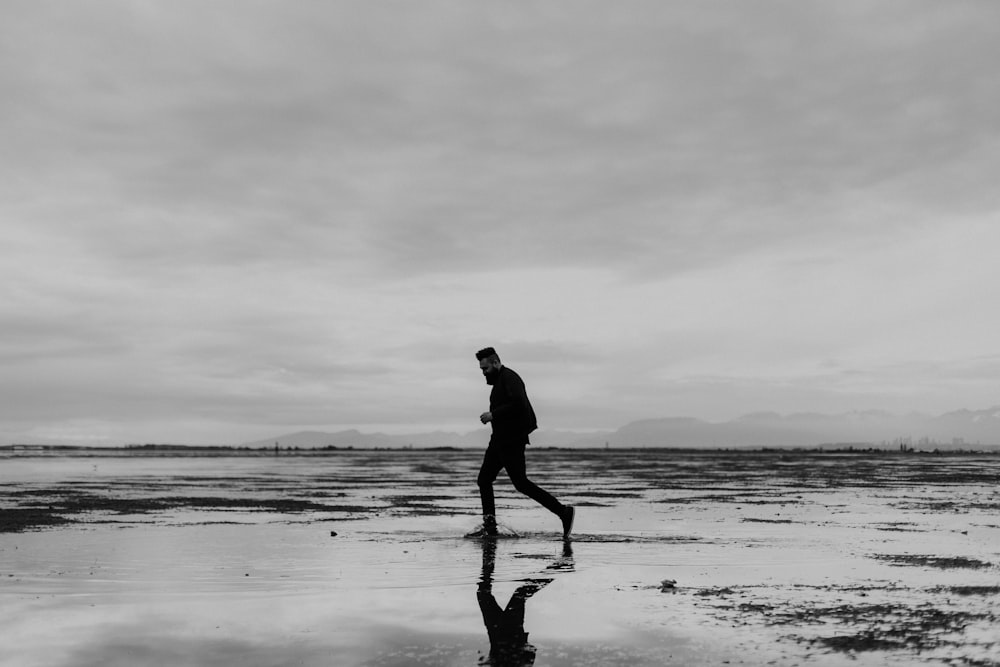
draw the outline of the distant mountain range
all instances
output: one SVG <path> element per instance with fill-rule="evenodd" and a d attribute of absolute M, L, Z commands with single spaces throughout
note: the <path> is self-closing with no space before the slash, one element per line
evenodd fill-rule
<path fill-rule="evenodd" d="M 731 447 L 811 447 L 840 444 L 897 446 L 903 444 L 922 449 L 951 449 L 982 445 L 1000 445 L 1000 406 L 978 411 L 962 410 L 934 416 L 920 414 L 898 415 L 881 411 L 862 411 L 831 415 L 815 413 L 798 413 L 785 416 L 775 413 L 755 413 L 724 422 L 709 422 L 693 418 L 679 417 L 643 420 L 632 422 L 614 431 L 588 432 L 539 431 L 531 436 L 532 443 L 539 446 L 574 447 L 681 447 L 704 448 Z M 352 430 L 331 433 L 311 431 L 290 434 L 244 444 L 249 447 L 299 447 L 376 448 L 483 447 L 489 440 L 489 430 L 480 429 L 469 433 L 435 432 L 404 435 L 370 434 Z"/>

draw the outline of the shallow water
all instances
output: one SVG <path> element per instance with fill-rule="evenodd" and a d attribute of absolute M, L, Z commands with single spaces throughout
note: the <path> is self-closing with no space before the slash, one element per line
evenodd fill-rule
<path fill-rule="evenodd" d="M 475 476 L 482 452 L 335 452 L 320 456 L 169 457 L 16 457 L 0 460 L 5 530 L 0 535 L 1 665 L 468 665 L 476 663 L 554 665 L 758 665 L 1000 664 L 1000 457 L 878 454 L 530 450 L 529 476 L 579 510 L 573 539 L 563 542 L 556 519 L 498 479 L 498 515 L 519 537 L 483 542 L 461 537 L 479 523 Z"/>

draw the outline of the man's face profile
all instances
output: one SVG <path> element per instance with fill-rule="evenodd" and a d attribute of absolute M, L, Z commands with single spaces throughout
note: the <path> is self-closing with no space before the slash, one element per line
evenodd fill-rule
<path fill-rule="evenodd" d="M 492 385 L 495 381 L 499 370 L 499 362 L 492 362 L 488 359 L 482 359 L 480 362 L 480 367 L 488 385 Z"/>

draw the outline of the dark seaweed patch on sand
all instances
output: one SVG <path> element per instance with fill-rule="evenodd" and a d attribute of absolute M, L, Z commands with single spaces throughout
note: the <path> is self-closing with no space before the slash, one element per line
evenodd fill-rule
<path fill-rule="evenodd" d="M 958 514 L 966 514 L 972 511 L 989 512 L 1000 512 L 1000 502 L 988 502 L 965 500 L 958 500 L 915 499 L 896 502 L 890 505 L 897 509 L 926 512 L 940 512 Z"/>
<path fill-rule="evenodd" d="M 31 529 L 63 525 L 72 522 L 70 519 L 41 508 L 11 508 L 9 509 L 0 509 L 0 533 L 20 532 Z"/>
<path fill-rule="evenodd" d="M 315 512 L 360 513 L 369 511 L 368 507 L 353 505 L 335 505 L 303 500 L 283 498 L 253 498 L 197 497 L 174 496 L 168 497 L 124 497 L 93 494 L 74 490 L 62 490 L 51 489 L 27 494 L 37 499 L 25 506 L 0 510 L 0 532 L 16 532 L 75 523 L 82 521 L 75 516 L 87 513 L 128 515 L 146 514 L 180 508 L 286 513 Z M 45 501 L 39 501 L 37 497 L 44 497 Z M 91 517 L 88 522 L 96 521 Z"/>
<path fill-rule="evenodd" d="M 689 504 L 709 502 L 714 502 L 745 505 L 786 505 L 794 502 L 786 496 L 780 493 L 764 492 L 755 494 L 743 492 L 730 494 L 713 494 L 662 499 L 655 502 L 667 504 Z"/>
<path fill-rule="evenodd" d="M 1000 595 L 1000 586 L 975 586 L 969 585 L 967 586 L 952 586 L 940 587 L 933 589 L 933 592 L 948 593 L 963 596 L 989 596 Z"/>
<path fill-rule="evenodd" d="M 938 648 L 969 646 L 969 640 L 962 634 L 971 623 L 995 623 L 999 618 L 990 612 L 973 612 L 954 609 L 941 609 L 930 603 L 915 605 L 890 603 L 870 604 L 845 604 L 826 606 L 804 603 L 740 601 L 750 593 L 745 587 L 700 589 L 693 594 L 712 606 L 718 616 L 740 625 L 762 623 L 767 626 L 788 628 L 794 632 L 783 637 L 793 641 L 845 653 L 906 650 L 917 652 Z M 852 589 L 830 587 L 831 591 Z M 806 628 L 816 628 L 812 633 Z"/>
<path fill-rule="evenodd" d="M 643 494 L 638 492 L 618 491 L 570 491 L 563 494 L 568 497 L 579 498 L 598 498 L 627 499 L 642 498 Z"/>
<path fill-rule="evenodd" d="M 427 463 L 416 463 L 412 467 L 413 472 L 419 474 L 442 475 L 453 475 L 455 471 L 451 468 L 437 464 Z"/>
<path fill-rule="evenodd" d="M 957 639 L 969 624 L 978 621 L 995 621 L 991 614 L 951 610 L 942 610 L 930 605 L 915 607 L 903 605 L 880 604 L 863 606 L 846 606 L 812 610 L 820 618 L 837 623 L 863 627 L 860 631 L 798 640 L 825 647 L 834 651 L 853 652 L 906 649 L 921 651 L 948 646 L 963 646 L 967 642 Z"/>
<path fill-rule="evenodd" d="M 702 542 L 705 538 L 699 536 L 683 535 L 642 535 L 620 534 L 580 534 L 574 533 L 571 540 L 575 543 L 642 543 L 646 544 L 659 543 L 665 544 Z"/>
<path fill-rule="evenodd" d="M 877 560 L 883 561 L 893 566 L 907 566 L 930 567 L 941 569 L 983 569 L 992 567 L 991 563 L 972 558 L 960 557 L 945 557 L 926 555 L 896 554 L 876 554 L 871 557 Z"/>
<path fill-rule="evenodd" d="M 728 587 L 715 587 L 696 591 L 694 594 L 700 597 L 723 597 L 736 594 L 736 591 Z"/>
<path fill-rule="evenodd" d="M 927 532 L 927 529 L 912 527 L 916 525 L 911 522 L 887 522 L 880 524 L 873 524 L 870 526 L 876 530 L 886 532 Z"/>
<path fill-rule="evenodd" d="M 456 507 L 448 507 L 441 504 L 442 501 L 455 501 L 457 497 L 450 495 L 398 495 L 385 498 L 395 512 L 400 515 L 425 516 L 443 516 L 467 514 L 467 510 Z"/>

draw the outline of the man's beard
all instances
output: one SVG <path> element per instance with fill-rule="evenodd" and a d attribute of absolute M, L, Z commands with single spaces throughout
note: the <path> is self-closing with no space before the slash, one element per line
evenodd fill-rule
<path fill-rule="evenodd" d="M 488 371 L 484 371 L 485 380 L 488 385 L 494 385 L 498 376 L 498 372 L 492 369 Z"/>

